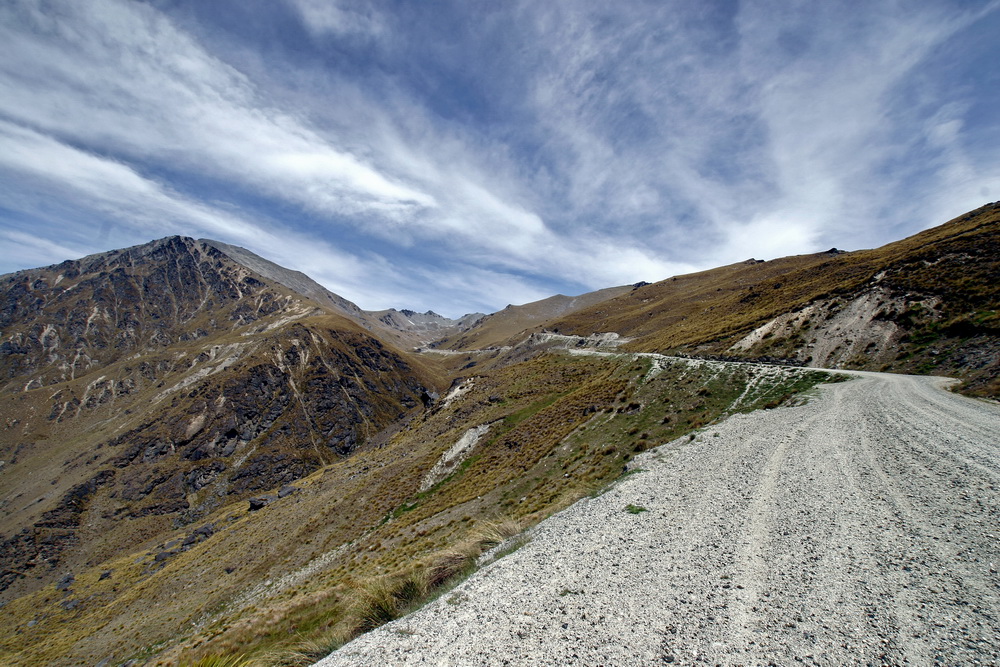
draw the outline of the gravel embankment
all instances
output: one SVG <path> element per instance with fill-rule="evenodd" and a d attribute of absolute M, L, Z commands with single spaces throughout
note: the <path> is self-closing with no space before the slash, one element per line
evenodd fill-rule
<path fill-rule="evenodd" d="M 821 388 L 821 397 L 806 405 L 737 416 L 698 435 L 647 453 L 636 463 L 646 471 L 630 476 L 601 497 L 583 501 L 537 526 L 528 545 L 480 571 L 461 586 L 416 613 L 367 634 L 318 663 L 322 667 L 345 665 L 523 665 L 796 664 L 1000 664 L 1000 408 L 941 391 L 941 379 L 864 373 L 853 381 Z M 634 514 L 624 511 L 631 504 L 648 510 Z"/>

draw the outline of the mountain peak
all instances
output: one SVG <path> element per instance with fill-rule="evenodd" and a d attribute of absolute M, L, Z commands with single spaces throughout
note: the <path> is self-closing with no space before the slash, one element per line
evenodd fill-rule
<path fill-rule="evenodd" d="M 209 239 L 202 239 L 198 242 L 217 250 L 236 262 L 262 276 L 317 302 L 370 328 L 369 323 L 361 321 L 365 319 L 362 310 L 354 303 L 330 291 L 302 272 L 289 269 L 259 256 L 245 248 Z"/>

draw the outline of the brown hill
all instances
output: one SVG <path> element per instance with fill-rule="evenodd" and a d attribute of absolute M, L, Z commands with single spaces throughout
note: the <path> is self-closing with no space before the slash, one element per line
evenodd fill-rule
<path fill-rule="evenodd" d="M 523 333 L 551 321 L 588 308 L 617 296 L 624 295 L 638 286 L 628 285 L 603 289 L 573 297 L 558 295 L 519 306 L 509 305 L 502 310 L 484 317 L 467 331 L 449 336 L 438 341 L 433 347 L 455 350 L 480 349 L 512 343 L 512 338 L 522 337 Z"/>
<path fill-rule="evenodd" d="M 0 347 L 0 377 L 4 377 L 0 440 L 2 517 L 0 553 L 5 569 L 0 578 L 5 598 L 44 586 L 82 563 L 101 561 L 126 545 L 133 546 L 195 521 L 225 503 L 282 486 L 352 452 L 418 407 L 431 377 L 354 322 L 246 268 L 207 243 L 174 237 L 145 245 L 0 277 L 3 341 Z"/>
<path fill-rule="evenodd" d="M 583 335 L 610 330 L 634 339 L 628 347 L 635 350 L 742 357 L 771 357 L 814 366 L 950 374 L 965 378 L 968 390 L 994 396 L 1000 394 L 1000 222 L 1000 203 L 992 204 L 903 240 L 877 249 L 852 252 L 831 251 L 763 262 L 754 260 L 657 282 L 544 324 L 557 332 Z"/>

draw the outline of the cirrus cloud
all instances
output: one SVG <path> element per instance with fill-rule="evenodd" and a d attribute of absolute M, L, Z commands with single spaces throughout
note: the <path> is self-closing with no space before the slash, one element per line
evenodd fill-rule
<path fill-rule="evenodd" d="M 884 244 L 1000 196 L 1000 169 L 994 155 L 1000 132 L 995 32 L 1000 26 L 998 2 L 975 7 L 944 0 L 876 4 L 623 2 L 398 5 L 378 2 L 298 0 L 265 4 L 19 0 L 0 9 L 0 229 L 8 244 L 0 259 L 3 271 L 175 233 L 220 238 L 305 272 L 366 308 L 404 306 L 459 314 L 559 292 L 571 293 L 702 269 L 747 258 Z"/>

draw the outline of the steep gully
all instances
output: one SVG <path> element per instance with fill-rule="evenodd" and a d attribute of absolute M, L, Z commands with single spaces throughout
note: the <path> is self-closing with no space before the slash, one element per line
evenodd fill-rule
<path fill-rule="evenodd" d="M 807 405 L 734 416 L 715 426 L 641 455 L 633 467 L 640 469 L 597 498 L 582 501 L 535 527 L 526 546 L 482 569 L 461 586 L 417 612 L 363 636 L 318 663 L 321 667 L 370 664 L 445 665 L 856 664 L 997 664 L 1000 660 L 1000 407 L 943 391 L 948 379 L 856 372 L 851 382 L 824 386 Z"/>

